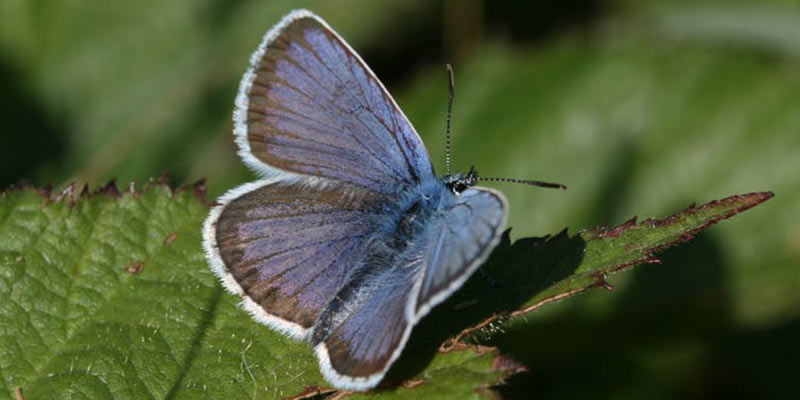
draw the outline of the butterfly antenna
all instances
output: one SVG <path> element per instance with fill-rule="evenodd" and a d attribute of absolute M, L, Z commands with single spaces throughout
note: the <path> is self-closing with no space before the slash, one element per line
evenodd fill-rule
<path fill-rule="evenodd" d="M 446 174 L 450 176 L 451 168 L 450 170 L 451 146 L 451 135 L 450 131 L 452 106 L 454 94 L 454 74 L 452 66 L 448 63 L 446 65 L 449 81 L 449 87 L 446 120 Z"/>
<path fill-rule="evenodd" d="M 503 182 L 520 184 L 543 187 L 548 188 L 555 188 L 565 190 L 567 189 L 567 186 L 562 184 L 531 180 L 521 180 L 510 178 L 488 177 L 490 178 L 482 177 L 476 178 L 480 181 L 499 182 Z"/>

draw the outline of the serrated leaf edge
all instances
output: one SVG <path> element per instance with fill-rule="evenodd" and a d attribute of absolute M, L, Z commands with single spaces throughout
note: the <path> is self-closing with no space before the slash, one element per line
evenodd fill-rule
<path fill-rule="evenodd" d="M 730 218 L 746 210 L 756 206 L 774 197 L 774 193 L 769 191 L 730 196 L 722 199 L 710 201 L 698 207 L 694 202 L 683 210 L 662 219 L 649 218 L 637 223 L 637 217 L 635 216 L 626 221 L 611 228 L 604 226 L 581 231 L 577 235 L 587 235 L 586 241 L 599 240 L 616 237 L 630 229 L 641 226 L 656 227 L 666 225 L 692 213 L 730 203 L 744 202 L 744 204 L 729 211 L 712 217 L 702 225 L 691 229 L 674 239 L 643 251 L 643 256 L 631 261 L 619 264 L 593 274 L 595 280 L 589 285 L 564 292 L 542 299 L 535 303 L 520 309 L 495 314 L 470 327 L 466 328 L 450 339 L 446 340 L 439 348 L 440 352 L 452 351 L 468 336 L 500 320 L 506 320 L 528 314 L 548 304 L 600 287 L 610 291 L 614 288 L 604 279 L 609 275 L 628 269 L 641 264 L 659 264 L 661 260 L 653 256 L 653 254 L 675 245 L 691 240 L 696 234 L 719 222 Z"/>

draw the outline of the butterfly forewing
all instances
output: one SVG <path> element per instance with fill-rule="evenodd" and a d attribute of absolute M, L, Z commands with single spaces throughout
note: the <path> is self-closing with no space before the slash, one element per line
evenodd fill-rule
<path fill-rule="evenodd" d="M 393 100 L 370 70 L 342 39 L 315 16 L 299 13 L 293 18 L 286 19 L 269 34 L 253 59 L 252 71 L 243 78 L 236 116 L 237 134 L 242 153 L 253 167 L 268 174 L 278 170 L 341 180 L 384 193 L 390 193 L 434 177 L 432 167 L 421 140 Z"/>

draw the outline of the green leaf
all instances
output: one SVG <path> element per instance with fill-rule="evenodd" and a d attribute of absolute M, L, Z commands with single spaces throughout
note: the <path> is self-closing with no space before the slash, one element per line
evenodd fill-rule
<path fill-rule="evenodd" d="M 529 238 L 519 240 L 510 246 L 498 248 L 483 269 L 488 273 L 490 283 L 471 289 L 484 293 L 494 290 L 497 296 L 486 295 L 490 301 L 481 301 L 482 308 L 492 308 L 481 312 L 491 315 L 476 325 L 467 328 L 447 343 L 451 345 L 466 335 L 491 325 L 494 321 L 520 316 L 536 310 L 549 303 L 599 287 L 609 290 L 614 289 L 604 278 L 610 275 L 642 263 L 660 263 L 653 253 L 692 239 L 694 235 L 721 221 L 764 202 L 774 196 L 770 191 L 734 196 L 711 202 L 698 207 L 693 204 L 681 212 L 662 219 L 647 219 L 638 224 L 636 217 L 612 228 L 602 227 L 584 231 L 570 238 L 564 231 L 554 237 L 545 239 Z M 496 297 L 502 300 L 491 304 Z M 518 301 L 520 305 L 514 305 L 513 301 Z"/>
<path fill-rule="evenodd" d="M 236 307 L 238 298 L 223 291 L 206 264 L 200 245 L 200 227 L 208 211 L 202 200 L 200 185 L 173 193 L 165 184 L 150 183 L 144 190 L 118 193 L 112 184 L 90 196 L 86 191 L 76 197 L 71 186 L 56 198 L 34 189 L 10 190 L 0 196 L 0 327 L 0 398 L 11 398 L 14 388 L 21 387 L 26 399 L 77 398 L 103 399 L 222 398 L 282 397 L 303 392 L 307 386 L 327 386 L 318 371 L 316 358 L 304 343 L 289 340 L 252 321 L 248 314 Z M 518 367 L 502 361 L 495 349 L 466 348 L 436 357 L 410 386 L 421 396 L 447 392 L 462 398 L 478 395 L 473 391 L 494 384 Z M 401 387 L 386 393 L 390 397 L 406 389 Z"/>
<path fill-rule="evenodd" d="M 14 190 L 4 193 L 0 205 L 0 291 L 4 300 L 0 307 L 3 396 L 7 396 L 15 386 L 22 386 L 26 398 L 162 398 L 170 390 L 196 346 L 197 335 L 204 331 L 209 313 L 219 299 L 217 283 L 201 267 L 204 261 L 197 247 L 199 236 L 198 227 L 207 209 L 188 189 L 174 194 L 164 185 L 151 184 L 144 192 L 120 195 L 112 184 L 92 195 L 84 192 L 74 200 L 70 186 L 64 194 L 54 199 L 31 190 Z"/>
<path fill-rule="evenodd" d="M 22 387 L 26 399 L 49 398 L 259 398 L 331 392 L 319 374 L 314 356 L 304 343 L 289 340 L 251 320 L 236 304 L 238 298 L 224 292 L 207 267 L 200 246 L 200 226 L 207 213 L 201 184 L 173 192 L 165 184 L 152 182 L 144 190 L 119 193 L 113 183 L 92 194 L 74 195 L 72 185 L 56 197 L 35 189 L 9 190 L 0 197 L 0 322 L 0 375 L 4 387 L 0 397 L 11 398 L 15 388 Z M 419 398 L 470 398 L 491 394 L 489 387 L 524 368 L 490 348 L 449 340 L 446 346 L 438 346 L 450 336 L 488 326 L 499 312 L 508 317 L 534 309 L 548 302 L 603 284 L 603 275 L 652 259 L 651 252 L 682 240 L 712 224 L 768 199 L 772 194 L 760 193 L 731 198 L 688 209 L 664 220 L 630 221 L 612 229 L 597 229 L 569 237 L 564 233 L 548 239 L 522 239 L 509 246 L 508 239 L 495 251 L 481 274 L 425 320 L 412 336 L 409 348 L 387 378 L 385 388 L 358 396 L 396 398 L 412 395 Z"/>

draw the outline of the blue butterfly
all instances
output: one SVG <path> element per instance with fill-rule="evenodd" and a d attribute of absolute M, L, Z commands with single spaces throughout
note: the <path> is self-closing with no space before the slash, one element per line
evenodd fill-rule
<path fill-rule="evenodd" d="M 507 213 L 507 201 L 499 191 L 473 186 L 479 180 L 475 172 L 437 177 L 419 135 L 375 75 L 349 45 L 320 18 L 303 9 L 286 15 L 264 38 L 250 60 L 250 65 L 241 82 L 234 111 L 235 137 L 241 158 L 263 178 L 237 187 L 220 198 L 205 222 L 203 236 L 208 262 L 226 289 L 242 297 L 242 306 L 259 322 L 290 337 L 305 340 L 314 348 L 324 377 L 336 387 L 361 391 L 376 386 L 404 348 L 414 324 L 459 288 L 487 257 L 499 241 Z"/>

